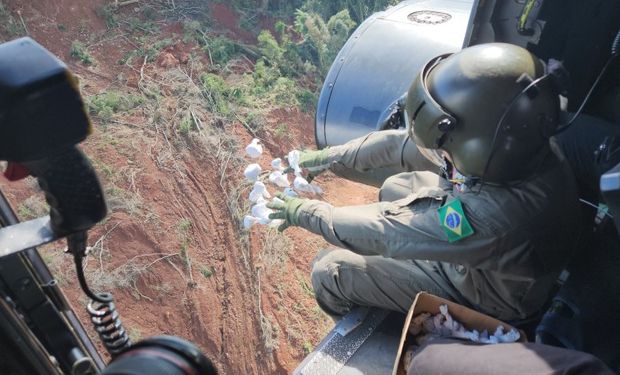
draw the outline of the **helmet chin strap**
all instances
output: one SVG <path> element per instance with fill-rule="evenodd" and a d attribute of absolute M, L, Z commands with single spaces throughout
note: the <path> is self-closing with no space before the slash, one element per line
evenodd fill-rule
<path fill-rule="evenodd" d="M 471 189 L 481 180 L 477 177 L 469 176 L 464 175 L 458 171 L 447 155 L 444 158 L 444 165 L 441 170 L 446 179 L 452 183 L 461 186 L 458 191 L 466 191 L 462 188 L 463 186 L 467 189 Z"/>

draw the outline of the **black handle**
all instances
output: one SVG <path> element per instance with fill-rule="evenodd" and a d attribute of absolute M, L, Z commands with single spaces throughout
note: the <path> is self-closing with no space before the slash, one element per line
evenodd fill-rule
<path fill-rule="evenodd" d="M 50 206 L 51 227 L 57 235 L 63 236 L 68 234 L 87 230 L 103 219 L 107 213 L 107 208 L 102 188 L 95 172 L 88 158 L 74 145 L 57 154 L 43 159 L 21 163 L 37 178 L 42 189 L 45 193 L 46 200 Z"/>

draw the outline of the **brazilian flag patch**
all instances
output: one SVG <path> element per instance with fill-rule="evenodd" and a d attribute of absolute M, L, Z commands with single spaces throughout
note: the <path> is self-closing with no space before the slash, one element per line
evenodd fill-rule
<path fill-rule="evenodd" d="M 455 199 L 439 208 L 438 207 L 439 222 L 447 236 L 450 243 L 457 241 L 472 235 L 474 231 L 467 219 L 464 213 L 460 199 Z"/>

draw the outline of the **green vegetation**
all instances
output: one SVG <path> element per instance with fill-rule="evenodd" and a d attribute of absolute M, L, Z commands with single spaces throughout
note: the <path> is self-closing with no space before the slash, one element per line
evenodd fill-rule
<path fill-rule="evenodd" d="M 301 275 L 297 274 L 296 273 L 296 277 L 299 284 L 300 288 L 304 294 L 308 295 L 310 297 L 314 298 L 315 294 L 312 288 Z"/>
<path fill-rule="evenodd" d="M 192 221 L 186 218 L 184 218 L 179 221 L 178 226 L 179 231 L 184 234 L 188 232 L 192 225 Z"/>
<path fill-rule="evenodd" d="M 280 21 L 276 23 L 275 28 L 278 35 L 274 36 L 269 31 L 263 30 L 258 36 L 258 49 L 260 56 L 255 66 L 253 77 L 253 95 L 258 96 L 267 95 L 268 99 L 284 105 L 299 107 L 303 111 L 311 111 L 317 98 L 316 91 L 320 85 L 320 81 L 326 74 L 334 58 L 356 24 L 349 16 L 346 9 L 332 16 L 326 23 L 320 15 L 299 10 L 296 13 L 294 26 L 289 26 Z M 309 79 L 317 83 L 309 87 L 301 83 L 303 79 L 306 83 Z M 301 41 L 293 41 L 301 36 Z"/>
<path fill-rule="evenodd" d="M 255 24 L 256 15 L 266 15 L 277 18 L 286 18 L 299 9 L 305 12 L 315 13 L 326 19 L 343 10 L 347 10 L 351 15 L 352 19 L 359 24 L 371 14 L 375 12 L 384 10 L 389 6 L 395 5 L 401 0 L 262 0 L 258 6 L 256 1 L 252 0 L 232 0 L 227 2 L 238 10 L 244 15 L 240 21 L 240 25 L 250 25 Z"/>
<path fill-rule="evenodd" d="M 91 158 L 91 162 L 92 162 L 96 170 L 101 174 L 107 179 L 110 180 L 114 178 L 115 176 L 115 172 L 114 168 L 113 168 L 107 164 L 97 159 L 93 158 Z"/>
<path fill-rule="evenodd" d="M 299 106 L 302 111 L 307 113 L 315 110 L 315 104 L 318 99 L 318 95 L 310 90 L 305 88 L 303 88 L 296 92 L 296 96 Z"/>
<path fill-rule="evenodd" d="M 70 262 L 70 258 L 66 257 L 66 254 L 59 249 L 50 245 L 46 246 L 38 247 L 38 251 L 46 265 L 52 274 L 57 283 L 62 287 L 68 281 L 73 279 L 67 275 L 67 271 L 72 267 L 69 266 Z"/>
<path fill-rule="evenodd" d="M 211 73 L 205 73 L 200 76 L 200 80 L 202 84 L 202 90 L 208 101 L 208 107 L 211 111 L 225 116 L 231 114 L 230 106 L 230 102 L 235 100 L 241 98 L 241 91 L 237 89 L 232 89 L 223 78 L 218 75 Z"/>
<path fill-rule="evenodd" d="M 179 123 L 178 128 L 178 132 L 183 135 L 187 135 L 191 132 L 193 125 L 194 122 L 191 116 L 191 115 L 188 114 L 183 117 Z"/>
<path fill-rule="evenodd" d="M 288 132 L 288 127 L 287 125 L 282 123 L 277 126 L 274 132 L 274 135 L 277 137 L 281 137 L 285 136 Z"/>
<path fill-rule="evenodd" d="M 304 354 L 307 355 L 311 353 L 314 349 L 313 345 L 310 342 L 306 341 L 305 341 L 302 346 Z"/>
<path fill-rule="evenodd" d="M 398 4 L 401 0 L 306 0 L 302 6 L 302 10 L 317 13 L 326 19 L 339 12 L 346 9 L 349 13 L 354 21 L 359 24 L 371 14 L 375 12 L 384 10 L 389 6 Z"/>
<path fill-rule="evenodd" d="M 120 210 L 132 215 L 142 215 L 145 208 L 145 203 L 140 195 L 118 187 L 114 183 L 110 183 L 105 186 L 106 199 L 108 206 L 111 211 L 116 211 Z"/>
<path fill-rule="evenodd" d="M 15 15 L 11 12 L 7 6 L 0 2 L 0 29 L 7 34 L 11 38 L 26 35 L 28 34 L 23 19 L 20 14 Z"/>
<path fill-rule="evenodd" d="M 213 114 L 218 121 L 242 121 L 247 128 L 257 130 L 266 111 L 274 106 L 296 107 L 305 112 L 313 112 L 322 80 L 338 52 L 356 26 L 369 14 L 394 4 L 395 0 L 334 0 L 261 0 L 258 6 L 253 0 L 234 0 L 226 3 L 238 11 L 240 25 L 258 36 L 256 45 L 247 44 L 230 36 L 215 32 L 208 5 L 197 2 L 178 3 L 175 7 L 164 3 L 144 5 L 134 9 L 133 15 L 123 17 L 117 9 L 109 5 L 100 7 L 97 12 L 109 28 L 119 28 L 128 34 L 137 48 L 119 60 L 119 64 L 126 64 L 134 67 L 154 61 L 161 51 L 174 44 L 174 38 L 159 39 L 161 18 L 179 20 L 183 26 L 183 42 L 197 44 L 190 61 L 199 63 L 191 66 L 192 79 L 198 87 L 205 109 Z M 168 97 L 170 82 L 149 79 L 141 75 L 140 89 L 145 99 L 155 101 L 147 106 L 155 123 L 166 122 L 173 124 L 174 132 L 190 143 L 192 130 L 201 130 L 193 114 L 194 99 L 186 96 L 180 98 L 173 119 L 161 110 L 161 100 Z M 72 47 L 72 55 L 86 64 L 92 64 L 93 60 L 84 45 L 76 41 Z M 112 105 L 92 105 L 90 112 L 107 121 L 117 112 Z M 272 30 L 256 30 L 263 16 L 277 19 Z M 206 58 L 208 62 L 206 66 L 201 63 Z M 132 60 L 139 57 L 139 62 Z"/>
<path fill-rule="evenodd" d="M 214 273 L 214 270 L 206 266 L 203 266 L 200 270 L 201 274 L 206 278 L 210 278 Z"/>
<path fill-rule="evenodd" d="M 105 92 L 98 94 L 89 97 L 87 103 L 89 112 L 104 121 L 109 121 L 115 113 L 130 111 L 144 103 L 144 96 L 123 93 L 116 91 L 105 91 Z"/>
<path fill-rule="evenodd" d="M 196 20 L 183 22 L 184 32 L 184 42 L 194 41 L 198 43 L 206 54 L 214 68 L 223 69 L 229 61 L 241 56 L 245 53 L 253 54 L 251 47 L 242 45 L 241 43 L 222 35 L 211 35 L 208 31 L 208 26 Z"/>
<path fill-rule="evenodd" d="M 101 6 L 96 9 L 96 13 L 100 18 L 104 20 L 108 29 L 111 29 L 119 26 L 119 24 L 111 4 Z"/>
<path fill-rule="evenodd" d="M 146 20 L 136 17 L 131 17 L 127 19 L 127 24 L 132 32 L 141 32 L 149 34 L 154 34 L 159 31 L 159 27 L 152 20 L 146 19 Z"/>
<path fill-rule="evenodd" d="M 304 56 L 308 57 L 319 69 L 324 74 L 326 73 L 333 60 L 341 47 L 346 41 L 352 29 L 356 26 L 356 22 L 349 16 L 349 11 L 345 9 L 331 16 L 326 23 L 319 14 L 297 10 L 296 15 L 295 24 L 297 32 L 304 36 L 304 41 L 300 52 Z"/>
<path fill-rule="evenodd" d="M 196 20 L 186 20 L 183 24 L 183 29 L 184 33 L 183 42 L 187 43 L 204 35 L 201 30 L 201 23 Z"/>
<path fill-rule="evenodd" d="M 288 24 L 282 20 L 276 21 L 273 34 L 270 30 L 257 31 L 257 46 L 250 46 L 221 35 L 213 35 L 209 28 L 209 22 L 198 19 L 184 21 L 184 40 L 197 42 L 206 54 L 211 64 L 209 71 L 200 76 L 204 92 L 208 99 L 208 108 L 226 118 L 241 107 L 247 110 L 256 110 L 265 108 L 267 103 L 291 107 L 298 107 L 303 111 L 312 111 L 317 98 L 317 91 L 334 58 L 357 24 L 350 16 L 348 8 L 332 12 L 334 5 L 326 1 L 263 1 L 258 12 L 275 17 L 284 17 L 289 23 L 291 14 L 295 15 L 294 22 Z M 241 79 L 231 84 L 226 78 L 229 74 L 229 66 L 241 60 L 255 61 L 252 71 Z M 255 2 L 244 0 L 230 3 L 239 10 L 244 22 L 243 15 L 257 13 L 248 11 L 255 8 Z M 379 1 L 375 6 L 366 8 L 373 10 L 381 5 Z M 189 128 L 185 126 L 180 128 L 183 134 Z M 354 4 L 349 4 L 352 10 Z"/>
<path fill-rule="evenodd" d="M 39 195 L 33 195 L 23 201 L 18 205 L 17 210 L 19 217 L 23 220 L 29 220 L 33 219 L 47 215 L 49 210 L 48 206 L 44 200 Z"/>
<path fill-rule="evenodd" d="M 128 329 L 128 335 L 130 339 L 133 343 L 136 343 L 142 339 L 143 337 L 142 333 L 140 329 L 134 326 L 133 326 Z"/>
<path fill-rule="evenodd" d="M 191 259 L 188 252 L 189 245 L 186 239 L 181 243 L 180 248 L 180 255 L 182 259 L 183 263 L 184 266 L 186 270 L 190 270 L 191 268 Z"/>
<path fill-rule="evenodd" d="M 172 39 L 164 39 L 152 41 L 150 37 L 142 36 L 138 37 L 136 41 L 139 48 L 136 49 L 125 54 L 118 62 L 119 65 L 128 64 L 132 61 L 133 58 L 138 57 L 142 59 L 146 58 L 147 63 L 153 61 L 158 54 L 165 48 L 170 46 L 174 43 Z"/>
<path fill-rule="evenodd" d="M 243 53 L 243 49 L 240 44 L 225 36 L 215 36 L 217 37 L 206 38 L 204 47 L 203 48 L 208 55 L 212 63 L 220 67 L 224 66 L 227 63 L 234 58 L 238 57 Z"/>
<path fill-rule="evenodd" d="M 72 42 L 70 50 L 70 55 L 74 58 L 79 60 L 86 65 L 90 65 L 94 63 L 94 59 L 90 53 L 88 52 L 87 48 L 84 44 L 76 40 Z"/>

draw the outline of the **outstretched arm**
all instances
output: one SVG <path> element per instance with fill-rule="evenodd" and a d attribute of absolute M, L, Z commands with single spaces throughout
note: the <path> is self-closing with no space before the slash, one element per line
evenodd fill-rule
<path fill-rule="evenodd" d="M 415 200 L 408 205 L 406 200 L 394 202 L 381 202 L 364 206 L 335 207 L 324 202 L 312 201 L 306 203 L 300 208 L 298 225 L 312 232 L 323 236 L 325 240 L 336 246 L 348 249 L 362 255 L 382 255 L 386 257 L 402 259 L 435 260 L 471 266 L 489 265 L 489 260 L 496 246 L 497 238 L 480 225 L 472 215 L 467 215 L 476 232 L 471 236 L 451 244 L 439 221 L 437 209 L 442 204 L 442 200 L 431 197 L 417 199 L 410 197 Z"/>
<path fill-rule="evenodd" d="M 348 249 L 362 255 L 380 255 L 393 258 L 443 261 L 465 265 L 490 265 L 492 254 L 497 247 L 498 238 L 492 226 L 486 225 L 485 213 L 462 202 L 462 216 L 451 222 L 456 224 L 466 222 L 473 230 L 455 241 L 451 242 L 445 227 L 440 221 L 438 209 L 446 202 L 452 202 L 451 191 L 444 186 L 445 180 L 430 172 L 413 172 L 420 175 L 416 180 L 425 180 L 427 184 L 411 191 L 416 191 L 403 199 L 392 202 L 382 202 L 366 205 L 342 207 L 335 207 L 325 202 L 297 198 L 283 197 L 284 202 L 269 204 L 276 212 L 269 217 L 273 219 L 282 219 L 286 222 L 281 229 L 289 225 L 298 226 L 322 236 L 327 241 L 336 246 Z"/>
<path fill-rule="evenodd" d="M 436 171 L 437 167 L 420 154 L 415 144 L 409 137 L 407 131 L 403 129 L 399 130 L 388 130 L 372 132 L 365 136 L 350 141 L 342 145 L 331 147 L 328 150 L 328 159 L 331 164 L 336 163 L 343 165 L 345 168 L 354 169 L 362 172 L 377 168 L 388 167 L 392 167 L 401 168 L 402 172 L 409 171 Z"/>

